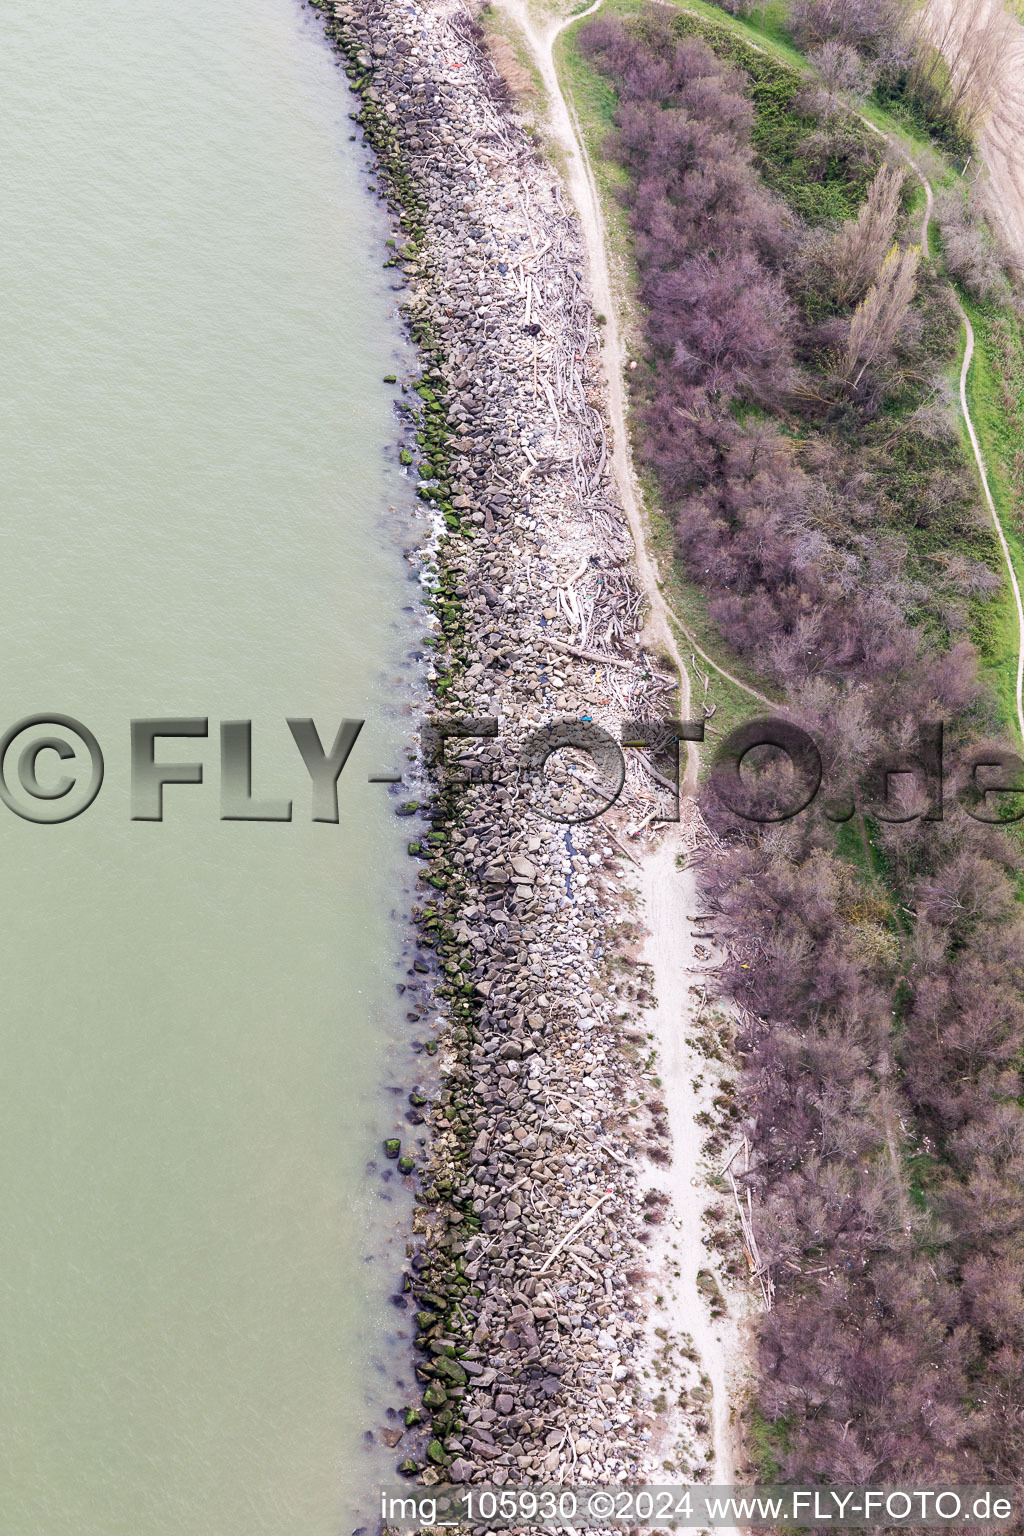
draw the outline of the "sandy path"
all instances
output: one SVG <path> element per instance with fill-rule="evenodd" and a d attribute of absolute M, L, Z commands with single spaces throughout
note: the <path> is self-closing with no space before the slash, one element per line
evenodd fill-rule
<path fill-rule="evenodd" d="M 548 104 L 548 130 L 566 157 L 568 191 L 576 207 L 587 254 L 591 295 L 595 309 L 606 317 L 602 358 L 612 437 L 612 469 L 635 546 L 638 575 L 649 604 L 645 643 L 661 650 L 671 659 L 680 677 L 680 718 L 690 718 L 690 679 L 678 647 L 672 625 L 685 635 L 691 650 L 713 670 L 752 697 L 771 707 L 774 701 L 729 672 L 704 651 L 662 595 L 658 573 L 646 549 L 644 524 L 627 429 L 628 399 L 623 377 L 627 361 L 609 267 L 607 231 L 594 174 L 573 107 L 563 93 L 553 56 L 555 40 L 564 29 L 601 9 L 602 0 L 595 0 L 585 12 L 537 23 L 531 14 L 526 0 L 496 0 L 497 7 L 508 15 L 523 34 L 543 84 Z M 691 794 L 696 786 L 698 751 L 691 747 L 683 787 Z"/>
<path fill-rule="evenodd" d="M 524 0 L 497 0 L 498 7 L 512 18 L 525 37 L 548 98 L 549 129 L 567 158 L 567 188 L 576 206 L 588 259 L 591 297 L 596 310 L 605 315 L 603 363 L 612 436 L 612 470 L 635 545 L 637 571 L 650 608 L 645 641 L 667 654 L 679 673 L 681 718 L 689 718 L 690 698 L 689 677 L 678 648 L 660 588 L 658 575 L 647 551 L 636 481 L 630 458 L 626 418 L 627 404 L 623 376 L 624 356 L 608 264 L 605 225 L 592 172 L 559 82 L 553 58 L 554 42 L 560 32 L 578 18 L 552 19 L 541 27 L 535 23 Z M 583 17 L 598 10 L 603 0 L 595 0 Z"/>
<path fill-rule="evenodd" d="M 694 1117 L 707 1108 L 713 1089 L 693 1087 L 708 1064 L 685 1041 L 692 1024 L 693 937 L 686 913 L 695 910 L 697 899 L 693 874 L 679 870 L 676 860 L 685 847 L 678 828 L 672 828 L 642 864 L 641 886 L 648 937 L 643 958 L 653 967 L 658 1006 L 650 1018 L 657 1045 L 674 1158 L 667 1174 L 673 1214 L 663 1250 L 650 1255 L 659 1272 L 658 1285 L 672 1305 L 651 1319 L 690 1333 L 711 1387 L 711 1436 L 714 1483 L 733 1483 L 740 1458 L 739 1437 L 730 1400 L 730 1373 L 737 1368 L 737 1323 L 729 1316 L 715 1323 L 697 1285 L 697 1271 L 710 1265 L 702 1240 L 702 1217 L 712 1193 L 700 1173 L 704 1131 Z M 695 654 L 750 695 L 770 707 L 772 701 L 719 667 L 696 643 L 663 598 L 656 569 L 648 554 L 639 494 L 630 455 L 624 371 L 626 360 L 608 261 L 607 233 L 597 186 L 573 109 L 563 94 L 553 57 L 554 42 L 565 27 L 600 9 L 600 0 L 579 15 L 536 23 L 525 0 L 495 0 L 524 36 L 548 98 L 548 129 L 565 156 L 567 188 L 577 209 L 587 254 L 592 302 L 605 317 L 603 361 L 612 438 L 612 470 L 635 545 L 637 572 L 650 607 L 645 641 L 667 653 L 679 673 L 681 719 L 690 716 L 690 681 L 673 630 L 673 622 L 685 634 Z M 681 790 L 692 795 L 696 787 L 697 749 L 691 747 Z M 680 1273 L 669 1282 L 668 1260 Z"/>
<path fill-rule="evenodd" d="M 689 990 L 703 969 L 694 949 L 693 928 L 686 915 L 699 909 L 694 874 L 676 868 L 677 839 L 667 837 L 643 865 L 641 888 L 649 934 L 643 955 L 655 972 L 658 1005 L 649 1017 L 655 1034 L 674 1159 L 665 1173 L 674 1215 L 660 1252 L 651 1256 L 662 1261 L 666 1300 L 665 1317 L 655 1312 L 650 1322 L 684 1328 L 691 1336 L 712 1389 L 711 1425 L 714 1456 L 712 1483 L 733 1483 L 742 1460 L 740 1430 L 732 1410 L 742 1359 L 733 1292 L 729 1315 L 714 1321 L 698 1287 L 698 1271 L 711 1267 L 702 1239 L 702 1218 L 710 1190 L 700 1172 L 705 1132 L 695 1117 L 708 1108 L 716 1090 L 712 1079 L 697 1087 L 696 1078 L 713 1079 L 707 1060 L 686 1042 L 693 1010 Z M 668 1259 L 680 1275 L 670 1281 Z M 660 1173 L 656 1183 L 663 1186 L 666 1178 Z"/>

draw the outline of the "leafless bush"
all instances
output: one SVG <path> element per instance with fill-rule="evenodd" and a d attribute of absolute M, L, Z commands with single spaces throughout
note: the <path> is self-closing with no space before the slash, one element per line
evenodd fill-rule
<path fill-rule="evenodd" d="M 791 26 L 797 42 L 806 52 L 834 41 L 869 54 L 876 54 L 900 28 L 907 6 L 904 0 L 794 0 L 790 15 Z"/>
<path fill-rule="evenodd" d="M 909 416 L 909 425 L 922 436 L 932 441 L 955 440 L 958 434 L 958 406 L 952 386 L 946 378 L 939 378 L 934 382 L 931 395 Z"/>
<path fill-rule="evenodd" d="M 983 219 L 967 195 L 955 190 L 941 191 L 936 200 L 936 216 L 944 244 L 947 268 L 974 297 L 984 301 L 993 299 L 1004 302 L 1009 296 L 1009 285 L 991 235 Z"/>
<path fill-rule="evenodd" d="M 833 36 L 809 53 L 810 62 L 816 67 L 828 92 L 837 95 L 865 95 L 870 92 L 874 81 L 875 71 L 859 52 L 850 44 Z"/>

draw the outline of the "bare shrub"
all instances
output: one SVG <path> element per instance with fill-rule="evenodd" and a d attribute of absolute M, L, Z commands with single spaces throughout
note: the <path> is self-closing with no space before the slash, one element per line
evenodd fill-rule
<path fill-rule="evenodd" d="M 868 96 L 880 71 L 877 62 L 860 53 L 851 45 L 833 37 L 808 53 L 808 58 L 819 74 L 820 81 L 806 87 L 798 99 L 799 105 L 809 116 L 818 118 L 822 124 L 831 125 L 836 121 L 847 122 L 849 98 Z"/>
<path fill-rule="evenodd" d="M 838 95 L 866 95 L 871 89 L 874 82 L 874 70 L 853 46 L 837 37 L 831 37 L 809 53 L 809 60 L 817 69 L 828 92 Z"/>
<path fill-rule="evenodd" d="M 908 424 L 923 437 L 932 441 L 955 440 L 959 432 L 958 404 L 951 384 L 946 378 L 940 377 L 934 381 L 931 395 L 908 417 Z"/>
<path fill-rule="evenodd" d="M 954 190 L 941 191 L 936 200 L 936 217 L 943 240 L 947 267 L 974 297 L 983 301 L 993 300 L 1004 301 L 1009 298 L 1009 286 L 999 255 L 983 219 L 967 197 Z"/>
<path fill-rule="evenodd" d="M 888 38 L 898 31 L 907 7 L 901 0 L 794 0 L 790 15 L 790 22 L 795 39 L 805 52 L 836 40 L 860 52 L 874 53 L 884 46 Z"/>

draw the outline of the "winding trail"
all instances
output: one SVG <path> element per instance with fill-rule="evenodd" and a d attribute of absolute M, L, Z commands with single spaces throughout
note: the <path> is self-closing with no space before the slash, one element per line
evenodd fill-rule
<path fill-rule="evenodd" d="M 689 677 L 672 631 L 657 573 L 646 548 L 639 498 L 630 459 L 626 423 L 626 402 L 622 374 L 623 354 L 607 256 L 606 230 L 594 177 L 571 112 L 560 86 L 553 55 L 554 40 L 565 27 L 598 11 L 604 0 L 595 0 L 588 9 L 573 16 L 553 20 L 538 31 L 525 0 L 498 0 L 498 8 L 510 16 L 525 38 L 549 100 L 549 128 L 567 158 L 567 186 L 578 213 L 588 259 L 591 295 L 595 308 L 606 316 L 603 361 L 612 436 L 612 470 L 635 545 L 637 571 L 650 608 L 647 623 L 647 643 L 661 649 L 676 667 L 680 680 L 680 706 L 684 718 L 689 716 L 690 698 Z"/>
<path fill-rule="evenodd" d="M 970 319 L 954 294 L 954 302 L 966 329 L 966 343 L 959 384 L 961 408 L 978 468 L 984 493 L 1001 548 L 1015 599 L 1018 621 L 1018 656 L 1015 691 L 1018 729 L 1024 743 L 1024 604 L 1010 549 L 1001 524 L 990 488 L 984 460 L 975 427 L 967 403 L 967 381 L 975 347 L 974 331 Z"/>
<path fill-rule="evenodd" d="M 960 407 L 971 444 L 985 498 L 1003 557 L 1016 606 L 1018 627 L 1018 649 L 1015 694 L 1018 731 L 1024 744 L 1024 603 L 1012 556 L 991 491 L 985 461 L 967 400 L 967 383 L 975 349 L 975 333 L 970 319 L 950 283 L 950 295 L 965 330 L 965 347 L 959 382 Z M 858 114 L 863 124 L 897 150 L 919 179 L 925 191 L 925 205 L 921 230 L 921 249 L 925 256 L 929 256 L 929 232 L 934 209 L 934 194 L 929 179 L 921 167 L 898 141 L 878 128 L 866 118 Z"/>
<path fill-rule="evenodd" d="M 625 353 L 609 266 L 607 232 L 599 191 L 575 111 L 563 92 L 554 60 L 554 44 L 562 31 L 600 10 L 604 0 L 594 0 L 589 8 L 563 18 L 553 18 L 540 28 L 530 13 L 527 0 L 496 0 L 497 8 L 509 16 L 525 38 L 548 99 L 548 128 L 567 158 L 567 186 L 578 213 L 588 259 L 591 295 L 596 310 L 605 315 L 603 362 L 612 438 L 611 467 L 634 542 L 638 575 L 649 604 L 646 640 L 664 651 L 679 673 L 681 719 L 690 716 L 691 693 L 689 676 L 676 640 L 673 625 L 684 635 L 695 656 L 743 692 L 771 708 L 778 704 L 721 666 L 704 649 L 666 601 L 660 585 L 659 575 L 649 554 L 636 477 L 631 460 L 627 422 L 628 400 L 624 383 Z M 692 795 L 696 786 L 697 750 L 691 747 L 683 788 Z"/>

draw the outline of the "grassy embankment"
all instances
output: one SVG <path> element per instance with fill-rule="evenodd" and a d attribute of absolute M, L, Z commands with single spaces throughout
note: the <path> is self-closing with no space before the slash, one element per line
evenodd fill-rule
<path fill-rule="evenodd" d="M 785 27 L 786 7 L 782 0 L 757 8 L 746 21 L 732 17 L 702 0 L 687 0 L 678 10 L 693 17 L 693 28 L 750 77 L 756 117 L 753 139 L 764 179 L 810 224 L 834 224 L 857 211 L 864 183 L 849 185 L 839 176 L 809 182 L 795 152 L 810 122 L 791 102 L 796 91 L 813 73 L 808 61 L 792 45 Z M 1019 526 L 1019 495 L 1012 484 L 1013 428 L 1008 421 L 1007 377 L 1016 379 L 1016 408 L 1024 421 L 1024 344 L 1017 319 L 1007 309 L 979 306 L 958 290 L 976 328 L 977 350 L 969 382 L 969 399 L 1002 523 L 1016 563 L 1018 579 L 1024 582 L 1024 545 Z M 628 222 L 617 195 L 625 174 L 604 152 L 616 104 L 614 89 L 583 57 L 576 42 L 578 28 L 570 27 L 557 39 L 556 62 L 582 134 L 602 199 L 627 336 L 638 336 L 634 271 Z M 675 560 L 673 531 L 650 476 L 642 476 L 652 551 L 663 575 L 666 598 L 705 650 L 730 671 L 770 694 L 742 659 L 728 652 L 707 616 L 705 596 Z M 1015 734 L 1014 682 L 1018 636 L 1016 610 L 1007 583 L 995 597 L 972 608 L 971 629 L 1001 722 Z M 864 117 L 926 169 L 935 191 L 958 182 L 958 166 L 929 138 L 924 124 L 904 109 L 895 114 L 872 99 L 859 104 Z M 750 716 L 757 703 L 718 675 L 712 673 L 707 698 L 718 706 L 711 737 Z M 908 230 L 923 213 L 924 191 L 915 178 L 907 190 L 906 208 Z M 627 18 L 642 11 L 646 0 L 607 0 L 603 12 Z M 954 392 L 959 385 L 960 356 L 949 356 L 944 372 Z M 932 224 L 931 253 L 941 271 L 942 252 Z M 960 422 L 964 462 L 972 463 L 966 430 Z M 987 559 L 1000 568 L 994 538 Z"/>
<path fill-rule="evenodd" d="M 831 224 L 854 213 L 864 187 L 838 177 L 811 181 L 800 172 L 794 149 L 805 126 L 793 97 L 808 67 L 782 36 L 782 6 L 766 6 L 749 25 L 729 18 L 696 0 L 679 8 L 695 15 L 692 28 L 749 76 L 756 115 L 753 138 L 763 179 L 810 224 Z M 1008 306 L 981 305 L 960 294 L 976 331 L 977 352 L 969 383 L 969 400 L 1000 517 L 1020 579 L 1024 579 L 1024 545 L 1019 524 L 1020 493 L 1024 483 L 1024 453 L 1019 447 L 1024 416 L 1024 341 L 1018 319 Z M 869 444 L 880 428 L 898 441 L 885 467 L 890 479 L 886 523 L 905 541 L 912 566 L 926 588 L 929 565 L 958 552 L 980 559 L 1004 575 L 996 541 L 987 530 L 915 515 L 919 486 L 936 462 L 975 472 L 965 430 L 961 430 L 959 450 L 931 448 L 909 432 L 901 435 L 901 422 L 915 405 L 913 388 L 887 400 L 877 423 L 864 423 L 860 431 Z M 613 90 L 586 65 L 571 31 L 563 36 L 559 60 L 606 204 L 616 254 L 628 273 L 629 232 L 614 196 L 621 174 L 601 153 L 616 107 Z M 970 604 L 969 631 L 981 654 L 998 718 L 1015 734 L 1014 683 L 1018 638 L 1015 604 L 1005 579 L 996 597 Z M 671 525 L 657 507 L 657 493 L 647 485 L 652 541 L 670 578 L 666 584 L 669 597 L 712 654 L 722 656 L 722 643 L 708 622 L 702 593 L 678 571 Z M 856 822 L 839 831 L 836 850 L 889 895 L 890 926 L 898 944 L 903 936 L 897 879 Z M 875 102 L 864 114 L 919 161 L 927 150 L 932 184 L 953 184 L 958 170 L 947 158 L 936 159 L 918 123 L 898 123 Z M 946 342 L 932 353 L 957 397 L 962 350 L 949 336 L 948 309 L 943 323 L 940 285 L 923 281 L 922 322 L 946 330 Z M 756 1413 L 748 1423 L 751 1450 L 765 1479 L 777 1470 L 776 1452 L 784 1451 L 788 1425 L 784 1418 L 771 1421 Z M 931 1205 L 933 1159 L 926 1149 L 911 1146 L 903 1166 L 909 1197 L 921 1210 Z M 939 651 L 951 638 L 927 601 L 910 617 L 921 625 Z M 627 18 L 642 9 L 642 0 L 612 0 L 607 9 Z M 921 208 L 922 191 L 906 200 L 907 237 Z M 728 699 L 721 714 L 752 713 L 750 700 Z M 942 239 L 932 239 L 931 252 L 939 278 L 944 277 Z M 894 993 L 893 1030 L 901 1031 L 902 1004 Z M 715 678 L 712 697 L 723 685 Z"/>
<path fill-rule="evenodd" d="M 793 47 L 786 30 L 784 0 L 760 7 L 744 22 L 701 0 L 687 0 L 677 8 L 693 18 L 693 29 L 749 76 L 756 117 L 753 137 L 763 178 L 810 224 L 833 225 L 857 212 L 866 179 L 850 184 L 839 174 L 817 182 L 807 180 L 795 153 L 809 121 L 792 102 L 796 90 L 814 73 L 806 58 Z M 988 469 L 990 485 L 1019 579 L 1024 584 L 1024 455 L 1018 448 L 1024 429 L 1024 328 L 1009 306 L 980 304 L 953 284 L 975 328 L 976 351 L 968 382 L 968 401 Z M 617 194 L 626 174 L 602 149 L 614 126 L 615 94 L 607 79 L 592 68 L 576 46 L 577 27 L 560 35 L 555 57 L 582 134 L 602 198 L 627 335 L 639 336 L 630 229 Z M 1005 578 L 996 595 L 972 605 L 970 634 L 978 648 L 997 719 L 1016 738 L 1015 690 L 1018 638 L 1017 614 L 994 537 L 983 540 L 987 562 Z M 663 574 L 666 597 L 705 650 L 738 676 L 771 694 L 742 659 L 729 652 L 707 615 L 706 597 L 675 558 L 674 535 L 651 474 L 641 474 L 652 551 Z M 875 99 L 859 103 L 864 117 L 926 171 L 935 193 L 959 184 L 960 167 L 929 138 L 925 124 L 909 110 L 887 111 Z M 837 850 L 871 880 L 885 882 L 885 859 L 875 842 L 872 821 L 860 819 L 837 830 Z M 711 742 L 759 709 L 755 701 L 713 672 L 706 697 L 717 706 Z M 942 529 L 911 537 L 922 565 L 957 551 L 957 538 Z M 923 185 L 915 176 L 906 189 L 905 210 L 907 231 L 916 228 L 926 204 Z M 949 356 L 943 371 L 953 397 L 957 399 L 965 335 L 957 351 Z M 603 10 L 626 18 L 641 12 L 648 0 L 608 0 Z M 942 242 L 932 221 L 928 252 L 943 278 Z M 975 472 L 966 426 L 958 414 L 962 462 Z M 886 413 L 893 429 L 906 409 L 897 401 Z M 919 468 L 909 458 L 904 467 L 910 482 Z M 699 699 L 704 668 L 699 666 L 695 695 Z M 976 540 L 963 553 L 980 554 Z"/>
<path fill-rule="evenodd" d="M 1020 320 L 1008 307 L 980 304 L 961 290 L 959 295 L 974 327 L 976 347 L 967 387 L 969 407 L 986 463 L 989 484 L 1019 581 L 1024 585 L 1024 533 L 1021 526 L 1024 503 L 1024 461 L 1021 457 L 1021 446 L 1024 442 L 1024 339 Z M 1002 712 L 1014 736 L 1015 709 L 1014 684 L 1016 668 L 1016 614 L 1009 603 L 1001 603 L 998 612 L 999 628 L 985 654 Z"/>

